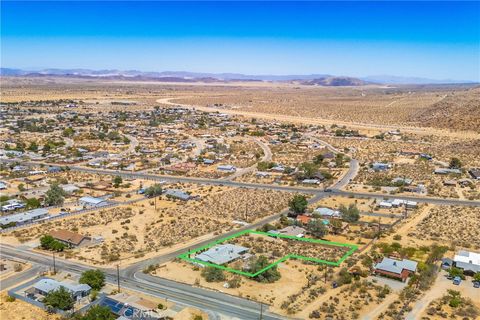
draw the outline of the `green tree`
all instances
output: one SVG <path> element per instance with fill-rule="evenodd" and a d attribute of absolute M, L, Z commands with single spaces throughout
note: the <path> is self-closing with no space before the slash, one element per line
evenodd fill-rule
<path fill-rule="evenodd" d="M 342 228 L 342 221 L 341 221 L 338 219 L 331 219 L 330 221 L 330 225 L 332 228 L 334 234 L 338 234 Z"/>
<path fill-rule="evenodd" d="M 88 310 L 84 315 L 80 317 L 80 320 L 113 320 L 117 318 L 112 313 L 108 307 L 104 306 L 95 305 L 89 309 Z"/>
<path fill-rule="evenodd" d="M 339 167 L 343 166 L 344 160 L 345 162 L 345 157 L 343 153 L 337 153 L 335 156 L 335 163 L 337 167 Z"/>
<path fill-rule="evenodd" d="M 452 268 L 448 269 L 449 275 L 452 277 L 457 277 L 457 276 L 461 278 L 461 279 L 465 279 L 465 277 L 462 269 L 454 267 L 450 267 Z"/>
<path fill-rule="evenodd" d="M 312 178 L 316 173 L 318 169 L 318 167 L 316 164 L 307 162 L 303 162 L 305 163 L 300 164 L 299 169 L 301 173 L 301 178 Z"/>
<path fill-rule="evenodd" d="M 22 183 L 20 183 L 17 188 L 18 188 L 19 191 L 22 192 L 26 190 L 25 185 Z"/>
<path fill-rule="evenodd" d="M 298 214 L 303 213 L 306 211 L 308 204 L 306 197 L 303 195 L 296 194 L 289 202 L 289 207 L 294 213 Z"/>
<path fill-rule="evenodd" d="M 39 208 L 41 205 L 40 201 L 37 199 L 35 198 L 25 199 L 26 208 L 28 209 L 32 209 Z"/>
<path fill-rule="evenodd" d="M 54 307 L 52 308 L 63 310 L 71 310 L 74 305 L 74 299 L 70 292 L 63 286 L 58 289 L 51 291 L 47 294 L 43 300 L 43 303 L 47 306 Z"/>
<path fill-rule="evenodd" d="M 360 216 L 359 209 L 357 208 L 355 204 L 350 204 L 347 208 L 345 205 L 341 205 L 339 209 L 340 213 L 341 213 L 342 219 L 348 222 L 355 222 L 359 220 Z"/>
<path fill-rule="evenodd" d="M 225 276 L 222 270 L 215 267 L 208 266 L 204 268 L 203 269 L 201 273 L 202 277 L 204 277 L 207 282 L 216 282 L 223 281 L 225 280 Z"/>
<path fill-rule="evenodd" d="M 60 242 L 55 239 L 50 235 L 45 235 L 40 238 L 40 247 L 46 250 L 57 251 L 59 252 L 64 250 L 66 247 L 65 243 Z"/>
<path fill-rule="evenodd" d="M 55 183 L 50 186 L 50 189 L 46 192 L 45 197 L 45 204 L 49 206 L 59 205 L 63 204 L 64 200 L 65 195 L 66 197 L 66 192 L 60 187 L 58 183 Z"/>
<path fill-rule="evenodd" d="M 93 289 L 98 291 L 99 290 L 105 285 L 105 274 L 101 270 L 95 269 L 97 270 L 88 270 L 82 273 L 78 283 L 87 284 Z"/>
<path fill-rule="evenodd" d="M 145 195 L 148 197 L 153 197 L 158 196 L 162 194 L 162 186 L 159 184 L 155 184 L 149 187 L 145 190 Z"/>
<path fill-rule="evenodd" d="M 451 158 L 450 162 L 449 167 L 453 169 L 460 169 L 462 166 L 462 164 L 459 158 L 455 157 Z"/>
<path fill-rule="evenodd" d="M 480 272 L 478 272 L 474 275 L 473 279 L 474 277 L 474 281 L 479 281 L 480 283 Z"/>
<path fill-rule="evenodd" d="M 263 272 L 253 278 L 255 280 L 264 283 L 272 283 L 280 279 L 281 275 L 277 269 L 276 265 Z M 270 265 L 268 258 L 262 255 L 252 261 L 250 265 L 250 272 L 255 273 Z"/>
<path fill-rule="evenodd" d="M 328 233 L 328 229 L 327 228 L 321 219 L 314 219 L 310 220 L 306 227 L 306 228 L 310 233 L 312 235 L 317 238 L 322 238 Z"/>
<path fill-rule="evenodd" d="M 317 165 L 321 165 L 324 159 L 324 155 L 323 154 L 320 154 L 316 155 L 313 159 L 313 163 Z"/>
<path fill-rule="evenodd" d="M 117 175 L 117 176 L 114 177 L 113 182 L 113 186 L 116 188 L 118 188 L 123 181 L 122 177 Z"/>
<path fill-rule="evenodd" d="M 263 171 L 265 171 L 274 167 L 275 165 L 275 163 L 273 162 L 261 162 L 263 161 L 259 162 L 258 161 L 257 166 L 258 170 Z"/>

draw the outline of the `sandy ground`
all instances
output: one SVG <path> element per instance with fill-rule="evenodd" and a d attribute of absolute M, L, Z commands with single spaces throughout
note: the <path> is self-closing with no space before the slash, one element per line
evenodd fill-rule
<path fill-rule="evenodd" d="M 306 273 L 315 270 L 317 266 L 310 266 L 304 265 L 298 262 L 290 261 L 278 265 L 282 276 L 280 280 L 274 283 L 270 283 L 262 284 L 252 280 L 242 277 L 242 283 L 240 288 L 224 288 L 224 282 L 214 283 L 207 283 L 200 274 L 201 270 L 194 271 L 192 265 L 182 262 L 170 262 L 157 269 L 153 275 L 212 289 L 238 296 L 266 303 L 272 305 L 272 311 L 277 312 L 286 312 L 280 308 L 281 303 L 289 296 L 298 292 L 301 288 L 307 284 Z M 226 276 L 231 277 L 231 273 Z"/>
<path fill-rule="evenodd" d="M 0 295 L 0 315 L 2 319 L 17 320 L 58 320 L 62 318 L 57 315 L 48 314 L 48 313 L 41 309 L 28 303 L 18 300 L 11 302 L 6 301 L 7 297 L 7 293 L 3 291 Z"/>
<path fill-rule="evenodd" d="M 174 316 L 174 320 L 191 320 L 196 316 L 201 316 L 203 320 L 204 319 L 208 319 L 208 315 L 204 312 L 191 308 L 184 308 Z"/>

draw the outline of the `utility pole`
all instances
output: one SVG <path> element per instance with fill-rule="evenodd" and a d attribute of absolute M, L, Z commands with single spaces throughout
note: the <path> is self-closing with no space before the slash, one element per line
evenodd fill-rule
<path fill-rule="evenodd" d="M 55 252 L 52 253 L 53 257 L 53 273 L 56 274 L 56 270 L 55 257 Z"/>
<path fill-rule="evenodd" d="M 259 320 L 263 320 L 263 304 L 264 303 L 260 302 L 260 316 Z"/>
<path fill-rule="evenodd" d="M 155 212 L 157 209 L 157 197 L 156 193 L 154 197 L 155 207 Z"/>
<path fill-rule="evenodd" d="M 119 270 L 119 266 L 117 263 L 117 282 L 118 292 L 120 292 L 121 291 L 120 286 L 120 281 Z"/>

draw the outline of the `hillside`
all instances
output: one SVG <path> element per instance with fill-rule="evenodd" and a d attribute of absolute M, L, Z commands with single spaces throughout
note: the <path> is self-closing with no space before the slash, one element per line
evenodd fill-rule
<path fill-rule="evenodd" d="M 443 100 L 433 104 L 426 109 L 412 116 L 412 121 L 417 123 L 422 126 L 434 127 L 461 130 L 472 130 L 480 133 L 480 86 L 469 90 L 449 93 Z"/>

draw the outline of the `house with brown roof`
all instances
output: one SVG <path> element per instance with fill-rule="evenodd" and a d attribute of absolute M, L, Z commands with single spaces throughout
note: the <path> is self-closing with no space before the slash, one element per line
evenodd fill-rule
<path fill-rule="evenodd" d="M 49 233 L 52 237 L 58 241 L 59 241 L 70 247 L 77 247 L 85 243 L 85 242 L 90 240 L 90 238 L 74 232 L 68 231 L 70 230 L 60 229 L 61 230 L 56 230 L 52 231 Z"/>
<path fill-rule="evenodd" d="M 307 215 L 299 215 L 296 217 L 296 221 L 302 223 L 304 225 L 308 224 L 312 219 L 312 217 Z"/>

